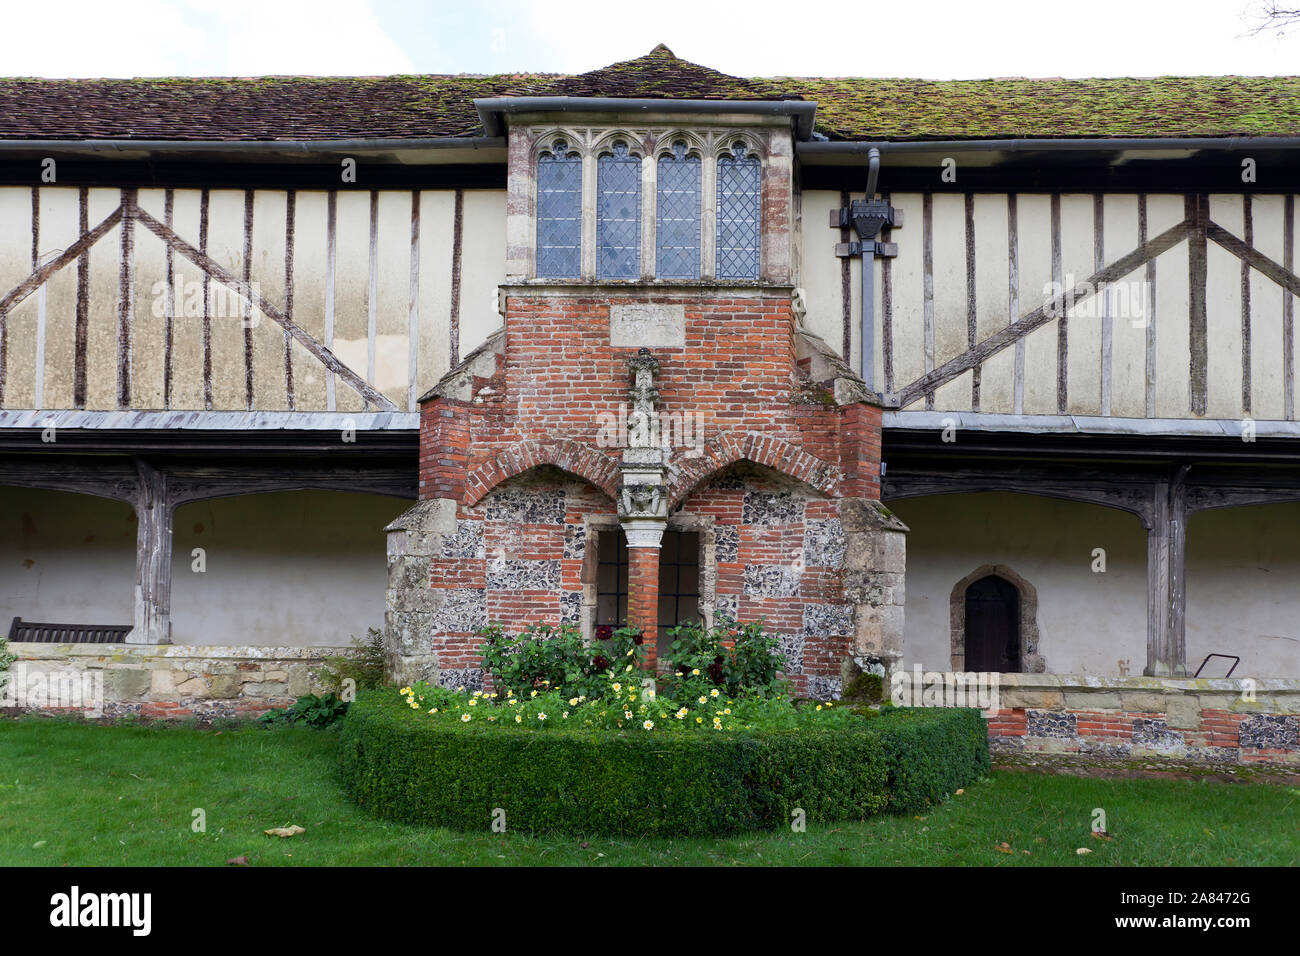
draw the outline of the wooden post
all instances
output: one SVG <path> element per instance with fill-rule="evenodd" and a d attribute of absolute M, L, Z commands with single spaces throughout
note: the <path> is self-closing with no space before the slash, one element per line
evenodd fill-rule
<path fill-rule="evenodd" d="M 1157 483 L 1154 488 L 1151 527 L 1148 533 L 1148 615 L 1146 676 L 1186 676 L 1185 610 L 1186 592 L 1186 494 L 1185 477 L 1191 466 L 1183 465 L 1170 480 Z"/>
<path fill-rule="evenodd" d="M 1185 608 L 1186 598 L 1185 576 L 1186 572 L 1186 477 L 1191 465 L 1182 465 L 1170 485 L 1168 517 L 1169 527 L 1169 609 L 1165 659 L 1168 674 L 1175 677 L 1186 676 Z"/>
<path fill-rule="evenodd" d="M 142 460 L 136 458 L 135 465 L 139 480 L 136 507 L 137 519 L 137 576 L 135 590 L 135 613 L 134 628 L 127 639 L 127 643 L 148 644 L 171 644 L 170 621 L 170 601 L 173 527 L 172 522 L 173 515 L 168 493 L 166 475 Z"/>
<path fill-rule="evenodd" d="M 1169 600 L 1169 524 L 1168 519 L 1169 487 L 1167 482 L 1161 481 L 1153 487 L 1151 524 L 1148 533 L 1147 567 L 1148 585 L 1147 660 L 1143 672 L 1146 677 L 1161 675 L 1161 664 L 1164 657 L 1163 649 L 1168 626 Z"/>

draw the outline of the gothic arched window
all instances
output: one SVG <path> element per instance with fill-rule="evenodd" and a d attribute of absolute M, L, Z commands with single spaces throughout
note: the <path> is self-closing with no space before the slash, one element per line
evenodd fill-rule
<path fill-rule="evenodd" d="M 537 276 L 547 278 L 576 278 L 580 275 L 581 253 L 582 163 L 578 153 L 569 151 L 565 140 L 556 140 L 552 149 L 539 157 L 537 167 Z"/>
<path fill-rule="evenodd" d="M 743 143 L 735 143 L 730 154 L 719 157 L 717 170 L 716 273 L 718 279 L 758 279 L 759 275 L 761 188 L 759 158 L 749 155 Z"/>
<path fill-rule="evenodd" d="M 641 158 L 630 153 L 625 142 L 620 141 L 613 144 L 612 151 L 600 156 L 597 163 L 597 213 L 596 236 L 597 245 L 596 272 L 598 278 L 640 278 L 641 200 Z"/>
<path fill-rule="evenodd" d="M 699 156 L 688 155 L 686 142 L 678 141 L 673 144 L 673 153 L 660 156 L 657 167 L 657 202 L 656 273 L 659 278 L 680 279 L 698 279 L 700 274 L 701 210 L 701 161 Z"/>

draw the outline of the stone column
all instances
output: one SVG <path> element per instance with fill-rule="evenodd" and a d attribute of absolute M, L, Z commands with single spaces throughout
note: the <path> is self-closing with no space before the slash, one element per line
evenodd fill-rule
<path fill-rule="evenodd" d="M 643 636 L 647 668 L 653 672 L 659 666 L 657 653 L 660 545 L 667 526 L 667 498 L 665 452 L 661 445 L 656 415 L 657 391 L 654 384 L 659 365 L 647 348 L 642 347 L 628 364 L 633 383 L 629 393 L 633 408 L 629 418 L 628 446 L 624 449 L 620 466 L 622 478 L 617 501 L 618 513 L 628 544 L 628 625 L 639 629 Z"/>
<path fill-rule="evenodd" d="M 653 673 L 658 667 L 657 636 L 658 632 L 659 574 L 660 548 L 667 521 L 652 519 L 629 519 L 622 524 L 628 543 L 628 625 L 640 630 L 644 637 L 645 667 Z"/>
<path fill-rule="evenodd" d="M 384 528 L 387 535 L 388 584 L 386 598 L 384 639 L 387 678 L 404 686 L 418 680 L 436 684 L 439 676 L 439 661 L 432 645 L 433 620 L 448 592 L 431 588 L 431 560 L 441 551 L 444 538 L 456 532 L 456 502 L 446 499 L 432 499 L 419 502 Z"/>
<path fill-rule="evenodd" d="M 843 581 L 845 600 L 854 607 L 853 664 L 865 671 L 874 670 L 881 673 L 884 692 L 888 695 L 891 673 L 902 663 L 903 645 L 906 553 L 905 544 L 906 526 L 876 499 L 854 498 L 841 501 L 841 517 L 845 538 L 845 559 Z"/>

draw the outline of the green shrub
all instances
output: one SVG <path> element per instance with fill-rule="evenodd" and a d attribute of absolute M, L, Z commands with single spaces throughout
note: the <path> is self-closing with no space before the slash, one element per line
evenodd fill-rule
<path fill-rule="evenodd" d="M 642 636 L 633 628 L 598 628 L 598 639 L 588 645 L 577 625 L 565 624 L 555 627 L 545 624 L 531 624 L 518 634 L 507 634 L 501 624 L 491 624 L 478 632 L 485 642 L 479 648 L 485 671 L 491 675 L 494 685 L 526 695 L 533 690 L 553 692 L 563 697 L 598 696 L 607 684 L 606 675 L 616 668 L 620 673 L 626 667 L 640 669 L 642 662 Z"/>
<path fill-rule="evenodd" d="M 505 825 L 510 831 L 671 836 L 717 835 L 789 825 L 793 809 L 802 809 L 810 822 L 860 819 L 894 805 L 905 812 L 926 799 L 936 802 L 958 787 L 972 783 L 987 767 L 987 749 L 968 718 L 983 724 L 976 712 L 939 711 L 863 719 L 844 710 L 808 711 L 826 716 L 824 727 L 808 716 L 789 729 L 663 733 L 536 721 L 461 719 L 459 712 L 443 720 L 393 694 L 367 693 L 351 706 L 341 727 L 342 778 L 353 799 L 379 817 L 469 831 L 489 829 L 496 809 L 505 811 Z M 956 762 L 950 771 L 941 766 L 946 758 Z"/>
<path fill-rule="evenodd" d="M 325 658 L 321 666 L 313 672 L 313 676 L 323 690 L 342 695 L 345 689 L 345 681 L 352 680 L 355 690 L 365 690 L 383 686 L 385 682 L 385 652 L 382 632 L 374 628 L 369 628 L 365 641 L 352 637 L 352 648 L 348 651 Z"/>
<path fill-rule="evenodd" d="M 663 692 L 673 698 L 689 700 L 714 687 L 731 697 L 746 696 L 774 697 L 789 694 L 788 683 L 777 676 L 786 663 L 778 651 L 779 642 L 776 637 L 765 633 L 763 621 L 743 623 L 721 620 L 710 629 L 696 623 L 678 625 L 667 632 L 672 641 L 667 655 L 674 669 L 663 677 Z"/>
<path fill-rule="evenodd" d="M 272 710 L 258 718 L 260 723 L 270 725 L 285 723 L 299 723 L 318 728 L 328 727 L 341 720 L 349 708 L 349 704 L 332 692 L 321 696 L 309 694 L 299 698 L 289 708 Z"/>
<path fill-rule="evenodd" d="M 968 785 L 988 774 L 991 765 L 985 720 L 977 709 L 886 707 L 870 723 L 883 742 L 888 765 L 890 808 L 898 812 L 915 812 L 943 802 L 957 789 Z"/>

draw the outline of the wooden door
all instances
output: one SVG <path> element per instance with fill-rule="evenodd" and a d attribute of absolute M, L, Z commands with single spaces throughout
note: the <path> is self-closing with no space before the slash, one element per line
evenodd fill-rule
<path fill-rule="evenodd" d="M 965 669 L 970 672 L 1016 672 L 1020 670 L 1019 595 L 1015 587 L 1004 579 L 995 575 L 989 575 L 971 584 L 965 593 Z"/>

